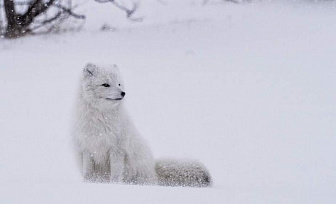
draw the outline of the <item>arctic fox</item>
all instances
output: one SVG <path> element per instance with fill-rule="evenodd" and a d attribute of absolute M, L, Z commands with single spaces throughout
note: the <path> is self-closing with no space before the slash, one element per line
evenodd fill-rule
<path fill-rule="evenodd" d="M 103 182 L 150 185 L 180 186 L 206 187 L 211 185 L 211 180 L 210 175 L 205 167 L 200 163 L 193 161 L 178 161 L 167 159 L 160 160 L 155 162 L 148 146 L 136 129 L 125 109 L 123 103 L 123 99 L 125 95 L 124 85 L 121 78 L 118 67 L 114 65 L 99 66 L 95 64 L 89 63 L 84 68 L 82 76 L 75 120 L 75 125 L 73 134 L 76 153 L 81 172 L 86 182 Z"/>

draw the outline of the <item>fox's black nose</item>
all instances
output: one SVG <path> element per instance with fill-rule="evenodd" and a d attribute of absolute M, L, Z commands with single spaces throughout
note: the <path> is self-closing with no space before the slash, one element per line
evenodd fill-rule
<path fill-rule="evenodd" d="M 121 96 L 124 97 L 126 93 L 125 92 L 121 92 Z"/>

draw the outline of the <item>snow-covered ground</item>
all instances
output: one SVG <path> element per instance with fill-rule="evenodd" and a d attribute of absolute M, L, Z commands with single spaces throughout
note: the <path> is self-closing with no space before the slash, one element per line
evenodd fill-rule
<path fill-rule="evenodd" d="M 124 14 L 114 9 L 112 13 L 108 4 L 86 3 L 79 9 L 89 17 L 83 32 L 44 36 L 27 37 L 15 40 L 0 40 L 0 203 L 199 203 L 334 203 L 336 199 L 336 105 L 336 8 L 334 2 L 314 3 L 305 2 L 287 3 L 249 3 L 237 4 L 212 1 L 204 7 L 195 1 L 149 1 L 144 1 L 137 15 L 145 18 L 142 23 L 131 23 L 124 19 Z M 213 176 L 214 184 L 213 188 L 195 188 L 93 184 L 83 183 L 71 153 L 70 134 L 72 115 L 82 67 L 90 62 L 117 63 L 122 70 L 126 88 L 127 107 L 139 130 L 148 141 L 156 157 L 169 157 L 198 159 L 206 165 Z M 104 23 L 116 28 L 116 32 L 103 32 L 99 30 Z"/>

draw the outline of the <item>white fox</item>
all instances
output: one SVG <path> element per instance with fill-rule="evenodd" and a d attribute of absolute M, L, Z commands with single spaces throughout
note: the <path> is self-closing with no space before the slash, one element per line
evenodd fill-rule
<path fill-rule="evenodd" d="M 155 162 L 151 152 L 146 143 L 136 129 L 133 123 L 125 110 L 123 103 L 123 99 L 125 95 L 123 83 L 118 69 L 116 65 L 100 66 L 90 63 L 85 66 L 82 76 L 77 107 L 73 136 L 77 158 L 84 180 L 88 182 L 103 182 L 154 185 L 206 187 L 211 185 L 211 180 L 210 175 L 207 170 L 202 164 L 192 161 L 178 161 L 166 159 Z"/>

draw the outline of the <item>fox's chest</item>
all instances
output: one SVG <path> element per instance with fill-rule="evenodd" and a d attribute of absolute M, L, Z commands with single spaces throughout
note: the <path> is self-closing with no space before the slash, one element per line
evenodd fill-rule
<path fill-rule="evenodd" d="M 117 121 L 111 121 L 106 119 L 104 120 L 98 119 L 96 120 L 91 120 L 86 122 L 82 128 L 81 141 L 82 139 L 82 148 L 89 151 L 89 152 L 94 153 L 104 154 L 110 151 L 114 151 L 118 149 L 122 145 L 121 132 L 121 127 Z"/>

